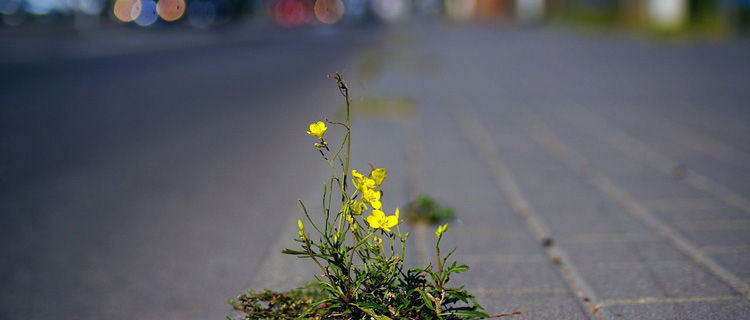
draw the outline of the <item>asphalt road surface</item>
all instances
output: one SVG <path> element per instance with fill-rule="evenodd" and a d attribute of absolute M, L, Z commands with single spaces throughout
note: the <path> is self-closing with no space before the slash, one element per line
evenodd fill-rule
<path fill-rule="evenodd" d="M 326 114 L 334 114 L 342 104 L 334 82 L 325 76 L 330 73 L 350 70 L 351 57 L 377 43 L 378 30 L 363 29 L 247 30 L 238 27 L 214 32 L 111 30 L 87 36 L 3 37 L 0 67 L 0 303 L 0 319 L 222 319 L 229 308 L 225 301 L 244 291 L 257 265 L 266 254 L 268 239 L 275 239 L 284 219 L 297 208 L 296 200 L 305 189 L 320 162 L 298 160 L 309 153 L 309 141 L 304 138 L 308 123 Z"/>

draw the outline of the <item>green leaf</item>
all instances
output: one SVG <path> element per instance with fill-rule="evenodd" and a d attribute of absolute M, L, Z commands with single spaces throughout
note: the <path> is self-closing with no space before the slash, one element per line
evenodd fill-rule
<path fill-rule="evenodd" d="M 381 319 L 373 310 L 366 308 L 360 307 L 360 306 L 355 304 L 360 310 L 375 318 L 376 319 Z"/>
<path fill-rule="evenodd" d="M 284 254 L 297 255 L 308 255 L 308 253 L 304 251 L 300 251 L 289 249 L 286 249 L 282 250 L 283 255 Z"/>
<path fill-rule="evenodd" d="M 328 283 L 321 281 L 312 281 L 305 284 L 305 285 L 299 288 L 300 289 L 305 290 L 303 289 L 308 289 L 312 287 L 319 287 L 327 285 Z"/>
<path fill-rule="evenodd" d="M 472 301 L 473 305 L 476 309 L 483 310 L 485 309 L 476 301 L 476 300 L 474 296 L 470 296 L 469 300 L 470 299 Z"/>
<path fill-rule="evenodd" d="M 453 266 L 452 266 L 447 269 L 446 270 L 447 273 L 459 273 L 467 271 L 470 269 L 467 265 L 463 265 L 455 266 L 455 261 Z"/>
<path fill-rule="evenodd" d="M 420 295 L 425 304 L 426 305 L 432 310 L 434 309 L 434 305 L 432 301 L 424 292 L 420 292 Z"/>
<path fill-rule="evenodd" d="M 385 307 L 379 304 L 372 302 L 364 302 L 356 304 L 360 309 L 363 309 L 363 307 L 371 308 L 372 309 L 376 309 L 382 312 L 388 312 L 388 309 Z"/>
<path fill-rule="evenodd" d="M 445 316 L 452 315 L 463 317 L 472 317 L 483 318 L 487 318 L 490 316 L 487 314 L 482 312 L 469 310 L 461 310 L 459 311 L 458 311 L 446 313 L 441 314 L 441 316 Z"/>
<path fill-rule="evenodd" d="M 326 303 L 330 302 L 330 299 L 324 299 L 314 303 L 298 317 L 297 316 L 296 320 L 304 319 L 307 315 L 309 315 L 311 311 Z"/>

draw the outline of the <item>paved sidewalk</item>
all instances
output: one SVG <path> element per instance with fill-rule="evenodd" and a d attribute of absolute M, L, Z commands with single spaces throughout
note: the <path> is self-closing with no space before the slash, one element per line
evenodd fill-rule
<path fill-rule="evenodd" d="M 474 293 L 490 314 L 520 311 L 516 319 L 750 319 L 750 142 L 750 117 L 747 110 L 750 45 L 747 41 L 716 45 L 688 44 L 671 46 L 624 38 L 595 38 L 558 31 L 445 26 L 392 31 L 378 51 L 362 58 L 361 68 L 348 77 L 352 92 L 363 101 L 413 101 L 416 112 L 391 112 L 388 103 L 380 103 L 382 111 L 358 115 L 354 103 L 354 168 L 365 168 L 367 161 L 389 169 L 384 204 L 388 211 L 407 202 L 409 194 L 424 192 L 457 209 L 457 217 L 446 236 L 445 247 L 458 246 L 456 259 L 469 265 L 472 270 L 454 278 Z M 254 275 L 250 287 L 287 289 L 304 283 L 306 261 L 272 253 L 293 245 L 296 215 L 292 215 L 260 272 Z M 317 190 L 310 190 L 309 203 L 319 196 Z"/>

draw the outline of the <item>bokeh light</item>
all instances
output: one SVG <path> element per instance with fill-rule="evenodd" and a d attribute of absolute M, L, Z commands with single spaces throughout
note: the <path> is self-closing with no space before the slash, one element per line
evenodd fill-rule
<path fill-rule="evenodd" d="M 519 0 L 516 4 L 516 15 L 519 21 L 526 23 L 535 23 L 543 18 L 545 4 L 543 0 Z"/>
<path fill-rule="evenodd" d="M 9 0 L 7 1 L 0 1 L 0 13 L 2 13 L 2 17 L 3 21 L 6 25 L 13 26 L 17 26 L 22 24 L 26 18 L 26 13 L 24 10 L 22 1 L 18 0 Z"/>
<path fill-rule="evenodd" d="M 333 24 L 339 21 L 343 17 L 345 10 L 344 4 L 342 0 L 316 0 L 314 7 L 314 13 L 316 18 L 321 22 L 325 24 Z"/>
<path fill-rule="evenodd" d="M 373 12 L 382 20 L 386 22 L 394 22 L 399 20 L 403 20 L 407 15 L 409 9 L 408 4 L 405 0 L 372 0 L 371 4 Z"/>
<path fill-rule="evenodd" d="M 354 21 L 358 22 L 367 19 L 368 9 L 369 6 L 367 0 L 347 0 L 345 3 L 345 10 L 344 15 L 346 20 L 350 21 Z"/>
<path fill-rule="evenodd" d="M 203 0 L 199 0 L 191 3 L 188 9 L 187 14 L 187 19 L 191 25 L 197 28 L 206 28 L 212 25 L 215 21 L 217 17 L 217 11 L 216 7 L 212 2 Z"/>
<path fill-rule="evenodd" d="M 684 1 L 675 0 L 662 0 L 658 1 L 650 1 L 648 4 L 649 12 L 651 13 L 651 17 L 655 24 L 664 27 L 678 27 L 682 22 L 683 16 L 686 10 Z"/>
<path fill-rule="evenodd" d="M 114 5 L 113 9 L 115 17 L 119 20 L 123 22 L 130 22 L 134 20 L 139 16 L 141 11 L 142 7 L 139 0 L 117 0 Z"/>
<path fill-rule="evenodd" d="M 168 21 L 175 21 L 181 18 L 185 11 L 186 6 L 184 0 L 159 0 L 156 6 L 156 10 L 158 14 L 163 20 Z"/>
<path fill-rule="evenodd" d="M 445 0 L 445 11 L 446 15 L 450 20 L 457 21 L 466 21 L 472 19 L 474 15 L 476 8 L 476 0 Z"/>
<path fill-rule="evenodd" d="M 72 8 L 88 15 L 98 15 L 104 11 L 106 4 L 104 0 L 67 0 L 67 5 Z"/>
<path fill-rule="evenodd" d="M 307 1 L 299 0 L 280 0 L 272 9 L 272 17 L 277 24 L 287 27 L 293 27 L 303 25 L 309 23 L 312 19 L 313 13 L 311 8 Z"/>
<path fill-rule="evenodd" d="M 156 11 L 156 3 L 151 0 L 141 0 L 140 3 L 142 7 L 140 14 L 136 17 L 134 21 L 139 25 L 143 26 L 147 26 L 152 24 L 158 19 L 158 15 Z"/>

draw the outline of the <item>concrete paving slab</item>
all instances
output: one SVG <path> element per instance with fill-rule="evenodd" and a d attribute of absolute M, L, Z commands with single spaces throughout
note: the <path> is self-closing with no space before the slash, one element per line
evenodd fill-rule
<path fill-rule="evenodd" d="M 495 257 L 487 256 L 483 259 L 471 259 L 473 267 L 467 277 L 456 276 L 456 283 L 471 288 L 484 288 L 505 290 L 514 289 L 549 289 L 566 290 L 566 285 L 555 269 L 555 267 L 548 258 L 541 261 L 530 261 L 505 259 L 501 256 Z"/>
<path fill-rule="evenodd" d="M 750 250 L 744 250 L 744 252 L 713 253 L 709 255 L 718 262 L 727 267 L 731 271 L 746 282 L 750 282 L 750 260 Z"/>
<path fill-rule="evenodd" d="M 724 283 L 718 278 L 692 263 L 684 261 L 674 261 L 670 262 L 618 263 L 602 263 L 580 264 L 581 271 L 592 286 L 601 295 L 603 300 L 634 299 L 645 297 L 686 297 L 709 296 L 739 296 L 736 291 Z"/>
<path fill-rule="evenodd" d="M 608 309 L 618 317 L 624 319 L 713 319 L 722 320 L 745 319 L 750 317 L 750 304 L 747 300 L 737 299 L 732 299 L 712 301 L 707 297 L 708 301 L 652 304 L 646 303 L 638 303 L 626 305 L 620 305 L 603 308 Z"/>
<path fill-rule="evenodd" d="M 551 225 L 552 231 L 557 235 L 579 234 L 583 232 L 590 233 L 613 233 L 628 232 L 632 233 L 649 231 L 641 223 L 631 218 L 618 218 L 616 219 L 600 217 L 591 217 L 588 215 L 572 215 L 565 212 L 557 212 L 553 211 L 544 215 Z"/>
<path fill-rule="evenodd" d="M 463 226 L 454 226 L 452 225 L 449 230 L 452 234 L 445 237 L 442 243 L 445 248 L 458 248 L 457 253 L 462 254 L 497 254 L 508 255 L 531 254 L 543 254 L 542 245 L 532 236 L 528 232 L 521 228 L 504 230 L 487 226 L 481 226 L 474 228 Z"/>
<path fill-rule="evenodd" d="M 703 230 L 697 231 L 689 230 L 685 230 L 681 233 L 687 238 L 698 246 L 727 246 L 745 244 L 750 243 L 750 232 L 745 229 L 725 229 L 723 230 Z"/>
<path fill-rule="evenodd" d="M 479 290 L 477 296 L 478 300 L 489 314 L 496 314 L 514 312 L 521 312 L 520 315 L 508 317 L 508 319 L 520 320 L 521 319 L 550 319 L 571 320 L 588 319 L 575 300 L 576 298 L 564 291 L 538 292 L 505 292 L 501 291 L 497 292 L 483 292 Z"/>
<path fill-rule="evenodd" d="M 630 191 L 636 198 L 645 200 L 684 197 L 700 198 L 705 196 L 705 193 L 685 185 L 676 180 L 667 177 L 650 179 L 650 176 L 642 176 L 638 177 L 632 177 L 628 179 L 623 179 L 619 180 L 623 187 Z"/>
<path fill-rule="evenodd" d="M 720 203 L 704 204 L 694 203 L 698 201 L 684 201 L 688 198 L 682 198 L 678 199 L 662 199 L 658 202 L 672 202 L 675 204 L 669 204 L 670 208 L 664 208 L 663 206 L 650 204 L 648 200 L 644 202 L 648 208 L 656 208 L 653 212 L 663 219 L 667 221 L 704 222 L 702 221 L 745 219 L 749 217 L 747 213 L 727 206 Z M 701 198 L 692 198 L 696 200 Z"/>
<path fill-rule="evenodd" d="M 690 259 L 677 250 L 672 246 L 655 237 L 648 236 L 654 241 L 597 241 L 569 243 L 560 240 L 560 245 L 564 247 L 573 261 L 579 264 L 602 263 L 627 263 L 650 262 L 687 261 Z"/>

